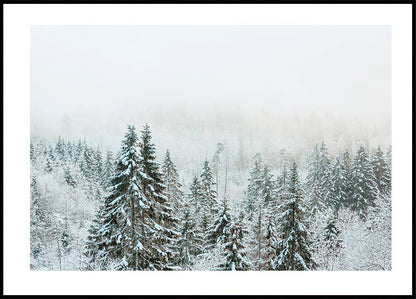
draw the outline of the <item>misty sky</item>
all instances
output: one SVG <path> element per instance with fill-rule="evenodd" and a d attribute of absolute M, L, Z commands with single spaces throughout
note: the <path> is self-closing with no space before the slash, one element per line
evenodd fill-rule
<path fill-rule="evenodd" d="M 308 142 L 331 137 L 333 142 L 343 138 L 370 138 L 383 145 L 390 143 L 391 115 L 391 34 L 389 26 L 31 26 L 31 136 L 85 138 L 103 146 L 118 147 L 128 124 L 133 123 L 139 128 L 146 122 L 150 123 L 155 141 L 164 150 L 169 147 L 178 153 L 186 147 L 175 146 L 180 138 L 189 145 L 200 143 L 206 155 L 214 149 L 217 142 L 237 135 L 252 143 L 261 140 L 262 146 L 256 150 L 272 145 L 277 149 L 297 139 L 298 143 L 308 137 Z"/>

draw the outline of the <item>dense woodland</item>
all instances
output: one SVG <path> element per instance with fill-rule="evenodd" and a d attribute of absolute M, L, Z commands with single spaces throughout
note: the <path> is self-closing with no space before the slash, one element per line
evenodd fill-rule
<path fill-rule="evenodd" d="M 59 138 L 56 142 L 32 138 L 30 145 L 31 179 L 31 270 L 301 270 L 391 270 L 391 148 L 367 148 L 361 144 L 354 153 L 347 150 L 330 156 L 325 142 L 318 144 L 310 151 L 294 159 L 289 155 L 280 155 L 272 161 L 266 161 L 260 152 L 249 158 L 227 155 L 227 146 L 219 142 L 213 155 L 187 171 L 193 176 L 182 177 L 169 151 L 158 153 L 152 141 L 150 127 L 146 125 L 138 133 L 133 125 L 128 127 L 118 152 L 92 147 L 85 139 L 75 142 Z M 161 158 L 158 164 L 157 155 Z"/>

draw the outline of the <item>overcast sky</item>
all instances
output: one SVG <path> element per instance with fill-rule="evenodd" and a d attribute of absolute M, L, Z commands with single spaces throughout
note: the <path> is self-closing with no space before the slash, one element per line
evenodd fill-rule
<path fill-rule="evenodd" d="M 103 145 L 118 146 L 128 122 L 141 126 L 148 121 L 156 132 L 184 137 L 180 128 L 190 126 L 196 122 L 205 127 L 225 117 L 241 128 L 273 119 L 294 116 L 301 119 L 331 115 L 337 119 L 359 120 L 381 130 L 370 134 L 390 136 L 391 90 L 390 46 L 391 34 L 389 26 L 31 26 L 31 135 L 36 136 L 55 137 L 60 134 L 69 137 L 83 136 Z M 160 143 L 169 142 L 159 136 Z M 266 125 L 268 133 L 274 128 Z"/>

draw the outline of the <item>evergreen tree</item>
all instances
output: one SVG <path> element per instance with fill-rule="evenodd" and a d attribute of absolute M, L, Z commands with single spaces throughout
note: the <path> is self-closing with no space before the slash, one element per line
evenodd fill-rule
<path fill-rule="evenodd" d="M 153 260 L 152 251 L 157 251 L 158 245 L 155 238 L 149 238 L 156 233 L 157 227 L 155 221 L 149 214 L 151 203 L 145 194 L 142 185 L 145 176 L 140 170 L 141 160 L 137 148 L 138 139 L 135 130 L 134 126 L 128 126 L 128 130 L 122 143 L 121 155 L 116 161 L 115 173 L 111 179 L 109 193 L 105 198 L 103 219 L 96 221 L 101 224 L 98 234 L 103 239 L 104 249 L 104 253 L 99 255 L 107 257 L 118 264 L 118 269 L 123 270 L 134 270 L 157 269 L 159 265 L 154 265 Z"/>
<path fill-rule="evenodd" d="M 380 148 L 379 146 L 372 156 L 370 160 L 373 170 L 375 177 L 376 183 L 379 191 L 383 194 L 387 194 L 390 190 L 391 175 L 388 168 L 389 168 L 387 161 L 386 161 L 383 153 Z"/>
<path fill-rule="evenodd" d="M 108 187 L 108 183 L 114 171 L 114 166 L 115 166 L 114 162 L 113 153 L 109 150 L 107 150 L 106 153 L 105 161 L 103 167 L 102 176 L 102 180 L 101 182 L 104 187 Z"/>
<path fill-rule="evenodd" d="M 201 237 L 201 232 L 191 214 L 191 209 L 189 201 L 185 201 L 183 205 L 179 228 L 180 235 L 177 241 L 177 246 L 179 250 L 179 257 L 178 264 L 185 270 L 190 270 L 192 265 L 192 257 L 202 252 L 202 245 L 203 241 Z"/>
<path fill-rule="evenodd" d="M 361 219 L 365 219 L 367 214 L 368 208 L 374 206 L 374 202 L 378 195 L 378 191 L 376 181 L 373 170 L 370 163 L 368 155 L 364 147 L 361 145 L 356 154 L 353 161 L 351 177 L 352 184 L 351 207 L 353 211 L 357 212 Z"/>
<path fill-rule="evenodd" d="M 327 248 L 331 254 L 335 256 L 335 257 L 339 255 L 342 244 L 342 241 L 339 236 L 340 233 L 338 228 L 336 224 L 336 219 L 333 215 L 329 218 L 328 219 L 327 224 L 324 230 L 324 237 L 323 239 Z"/>
<path fill-rule="evenodd" d="M 279 204 L 280 204 L 287 201 L 289 197 L 289 191 L 288 193 L 289 187 L 289 177 L 288 173 L 286 169 L 286 165 L 283 165 L 283 168 L 282 173 L 278 178 L 276 182 L 276 186 L 275 197 L 278 205 Z"/>
<path fill-rule="evenodd" d="M 227 241 L 224 245 L 225 257 L 226 261 L 218 266 L 218 270 L 225 271 L 235 271 L 248 270 L 249 266 L 249 263 L 246 257 L 244 250 L 245 247 L 240 237 L 240 233 L 241 229 L 237 224 L 230 225 Z"/>
<path fill-rule="evenodd" d="M 211 215 L 215 214 L 216 210 L 215 211 L 216 203 L 216 192 L 214 189 L 215 182 L 213 180 L 213 176 L 207 160 L 205 160 L 202 174 L 201 175 L 201 192 L 204 210 L 205 208 L 211 220 Z"/>
<path fill-rule="evenodd" d="M 183 193 L 181 189 L 182 186 L 179 181 L 179 176 L 175 165 L 171 159 L 169 150 L 167 150 L 165 158 L 162 166 L 163 178 L 164 184 L 166 185 L 165 194 L 168 199 L 168 202 L 171 203 L 174 210 L 179 211 L 181 207 L 183 198 Z"/>
<path fill-rule="evenodd" d="M 290 196 L 289 201 L 281 205 L 281 214 L 279 218 L 280 230 L 280 240 L 277 245 L 277 257 L 272 261 L 271 268 L 274 270 L 311 270 L 315 268 L 315 264 L 308 246 L 309 242 L 308 237 L 309 234 L 304 223 L 305 212 L 303 206 L 303 193 L 300 186 L 297 170 L 297 166 L 295 162 L 293 162 L 290 172 L 290 183 L 289 190 Z"/>
<path fill-rule="evenodd" d="M 260 154 L 256 154 L 254 158 L 254 162 L 255 164 L 253 169 L 250 173 L 249 183 L 247 188 L 244 207 L 247 214 L 247 220 L 250 221 L 252 220 L 257 206 L 260 199 L 262 190 L 261 189 L 262 186 L 260 176 L 261 178 L 262 166 L 262 162 Z"/>
<path fill-rule="evenodd" d="M 391 193 L 392 183 L 391 184 L 392 178 L 392 148 L 393 147 L 389 146 L 386 152 L 385 156 L 385 160 L 387 164 L 387 169 L 386 178 L 388 179 L 388 183 L 386 192 L 390 194 Z"/>
<path fill-rule="evenodd" d="M 273 209 L 275 203 L 274 200 L 275 186 L 273 181 L 272 180 L 273 175 L 271 175 L 269 167 L 265 164 L 263 168 L 263 170 L 260 176 L 260 194 L 262 201 L 263 202 L 265 206 L 269 206 Z"/>
<path fill-rule="evenodd" d="M 31 179 L 30 191 L 31 191 L 30 220 L 30 240 L 31 262 L 31 268 L 36 267 L 45 267 L 47 263 L 45 256 L 47 253 L 47 240 L 51 233 L 50 229 L 52 225 L 52 222 L 50 218 L 50 212 L 46 203 L 39 189 L 39 184 L 36 175 L 32 174 Z"/>
<path fill-rule="evenodd" d="M 107 244 L 103 235 L 101 229 L 105 224 L 104 222 L 105 218 L 104 211 L 105 213 L 105 205 L 103 200 L 100 200 L 100 205 L 96 213 L 92 223 L 88 231 L 89 234 L 86 243 L 86 248 L 84 254 L 88 259 L 86 270 L 106 270 L 109 262 L 108 255 L 109 252 L 105 250 Z"/>
<path fill-rule="evenodd" d="M 328 177 L 329 171 L 330 161 L 325 142 L 323 142 L 318 150 L 318 145 L 315 145 L 314 149 L 308 161 L 308 172 L 306 180 L 307 194 L 311 195 L 316 184 L 318 187 L 320 192 L 323 196 L 325 201 L 326 190 L 328 185 Z"/>
<path fill-rule="evenodd" d="M 336 157 L 333 161 L 330 168 L 329 175 L 328 189 L 326 199 L 327 206 L 331 207 L 337 215 L 338 210 L 343 206 L 347 199 L 346 171 L 342 162 L 340 158 Z"/>
<path fill-rule="evenodd" d="M 152 260 L 154 264 L 158 264 L 158 267 L 170 267 L 169 259 L 174 260 L 174 257 L 177 253 L 174 247 L 175 240 L 177 237 L 177 232 L 174 230 L 178 223 L 178 219 L 174 217 L 171 203 L 164 193 L 166 186 L 163 182 L 162 178 L 162 174 L 159 170 L 159 165 L 156 161 L 155 150 L 155 145 L 151 141 L 150 125 L 146 124 L 141 132 L 140 147 L 140 154 L 141 158 L 139 171 L 142 173 L 143 177 L 141 181 L 142 186 L 145 196 L 149 199 L 150 205 L 150 215 L 156 223 L 156 231 L 153 237 L 160 248 L 156 248 L 155 253 Z"/>
<path fill-rule="evenodd" d="M 228 203 L 225 197 L 219 206 L 217 211 L 219 211 L 213 220 L 209 227 L 205 237 L 206 243 L 205 250 L 213 249 L 215 246 L 223 244 L 227 240 L 229 233 L 229 229 L 231 221 L 231 216 L 229 212 Z"/>
<path fill-rule="evenodd" d="M 344 170 L 345 168 L 345 179 L 344 183 L 345 189 L 345 195 L 346 197 L 342 204 L 344 208 L 350 207 L 351 206 L 352 186 L 351 172 L 352 164 L 350 155 L 348 151 L 349 150 L 346 150 L 343 155 L 342 159 L 343 165 Z"/>
<path fill-rule="evenodd" d="M 273 214 L 267 210 L 265 212 L 265 228 L 263 231 L 261 239 L 262 239 L 261 256 L 261 261 L 259 269 L 264 270 L 271 270 L 271 266 L 272 260 L 276 259 L 276 247 L 278 240 L 278 236 Z"/>
<path fill-rule="evenodd" d="M 309 198 L 306 204 L 308 207 L 308 211 L 309 216 L 308 223 L 314 220 L 317 215 L 325 210 L 325 205 L 324 207 L 323 201 L 318 185 L 315 184 L 312 195 Z"/>

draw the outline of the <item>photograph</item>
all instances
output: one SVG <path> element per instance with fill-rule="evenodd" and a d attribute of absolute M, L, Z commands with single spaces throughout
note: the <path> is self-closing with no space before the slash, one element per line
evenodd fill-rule
<path fill-rule="evenodd" d="M 32 25 L 30 29 L 30 271 L 392 271 L 392 178 L 391 53 L 392 27 L 387 25 L 55 25 Z"/>

